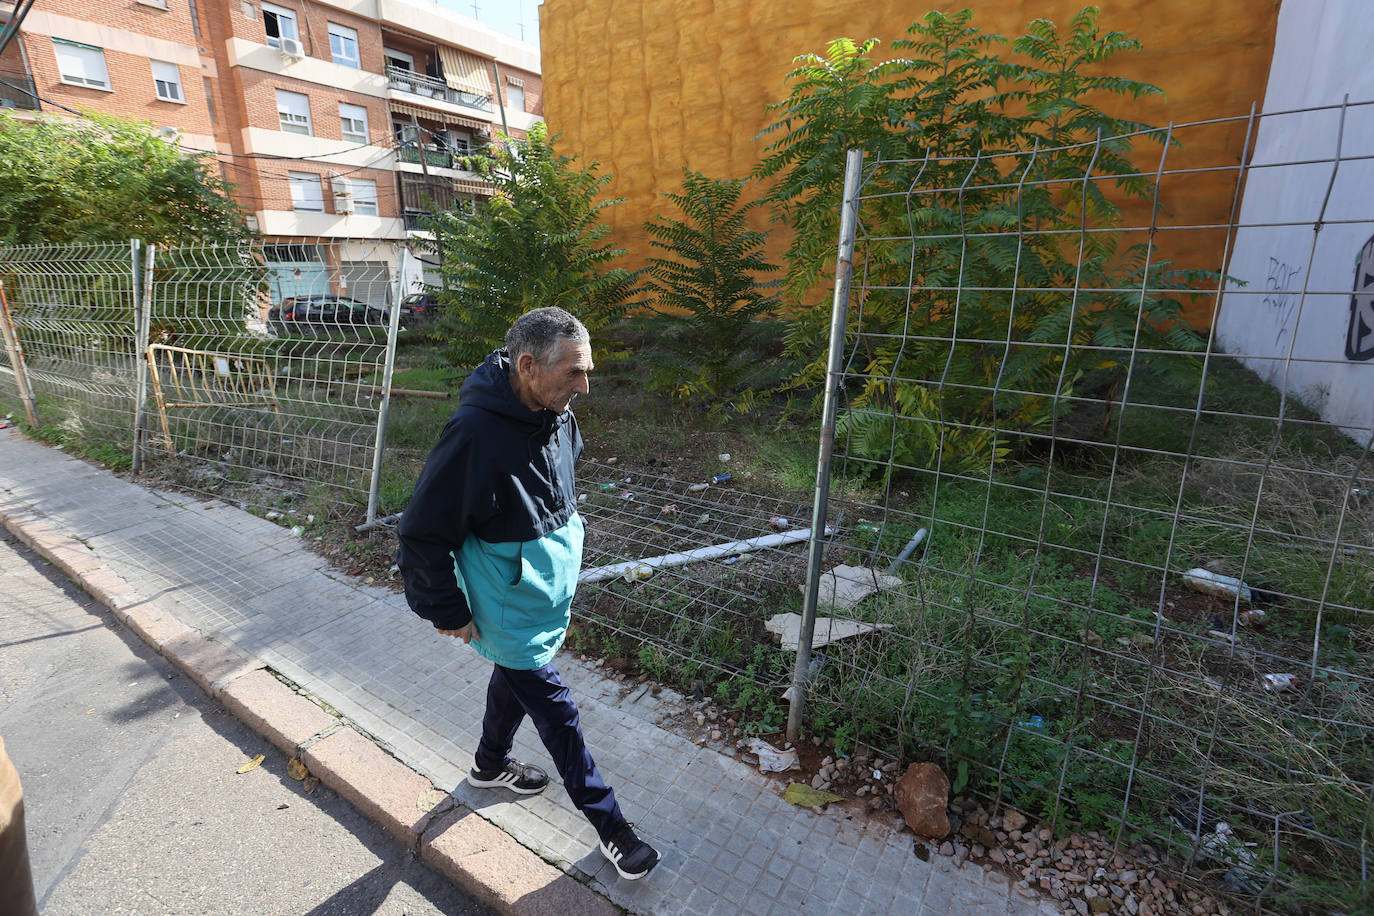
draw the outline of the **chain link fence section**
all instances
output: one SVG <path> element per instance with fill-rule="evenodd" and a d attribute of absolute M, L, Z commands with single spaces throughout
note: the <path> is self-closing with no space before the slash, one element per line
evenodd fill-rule
<path fill-rule="evenodd" d="M 323 505 L 340 496 L 375 507 L 380 448 L 399 321 L 398 295 L 406 282 L 406 249 L 389 240 L 291 240 L 221 245 L 183 246 L 58 246 L 0 251 L 0 266 L 17 335 L 23 347 L 42 422 L 88 442 L 107 444 L 113 457 L 134 454 L 134 469 L 167 483 L 248 505 L 275 505 L 285 498 L 318 497 Z M 13 368 L 0 375 L 4 394 L 19 394 Z"/>
<path fill-rule="evenodd" d="M 1341 147 L 1353 106 L 1182 125 L 1078 146 L 964 160 L 873 161 L 863 167 L 847 322 L 835 340 L 839 370 L 831 494 L 811 523 L 839 528 L 825 544 L 815 614 L 875 628 L 816 649 L 807 684 L 809 725 L 838 743 L 945 762 L 956 791 L 972 791 L 1051 823 L 1099 832 L 1115 843 L 1147 839 L 1182 857 L 1191 869 L 1269 907 L 1293 904 L 1345 910 L 1369 890 L 1374 771 L 1374 474 L 1368 454 L 1374 423 L 1338 411 L 1359 364 L 1340 338 L 1361 339 L 1372 267 L 1347 284 L 1374 222 L 1368 196 L 1352 185 L 1369 157 Z M 1170 199 L 1219 190 L 1231 204 L 1230 221 L 1191 226 L 1170 222 Z M 1097 172 L 1105 149 L 1136 164 L 1128 175 Z M 1314 141 L 1297 152 L 1270 141 L 1298 129 Z M 1286 211 L 1253 203 L 1245 190 L 1265 200 L 1287 199 Z M 1281 243 L 1302 246 L 1289 260 L 1268 253 Z M 1327 378 L 1329 385 L 1293 386 L 1295 378 Z"/>
<path fill-rule="evenodd" d="M 71 246 L 33 246 L 0 248 L 0 273 L 14 333 L 23 349 L 28 380 L 44 422 L 58 426 L 66 436 L 107 443 L 112 452 L 126 454 L 131 446 L 137 359 L 134 329 L 137 253 L 127 244 Z M 13 364 L 8 360 L 0 364 L 0 391 L 17 404 L 21 392 Z"/>
<path fill-rule="evenodd" d="M 399 246 L 389 242 L 291 241 L 248 245 L 168 248 L 154 252 L 149 315 L 150 408 L 144 438 L 148 468 L 189 488 L 252 503 L 273 503 L 281 492 L 368 495 L 375 460 L 378 420 L 386 391 L 382 380 L 395 344 L 390 320 L 396 293 Z"/>

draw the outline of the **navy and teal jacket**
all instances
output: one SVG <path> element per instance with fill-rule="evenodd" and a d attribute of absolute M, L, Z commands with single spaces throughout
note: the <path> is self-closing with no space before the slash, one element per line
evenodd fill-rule
<path fill-rule="evenodd" d="M 457 629 L 475 620 L 480 637 L 471 643 L 483 656 L 504 667 L 532 670 L 548 663 L 564 640 L 581 563 L 583 526 L 576 509 L 574 465 L 582 450 L 582 440 L 572 411 L 531 410 L 517 398 L 509 382 L 510 361 L 504 349 L 491 353 L 463 384 L 459 404 L 429 456 L 399 525 L 397 559 L 410 609 L 440 629 Z"/>

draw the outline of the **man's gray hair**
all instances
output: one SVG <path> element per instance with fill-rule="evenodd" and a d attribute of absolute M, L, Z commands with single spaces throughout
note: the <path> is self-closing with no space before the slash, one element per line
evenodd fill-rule
<path fill-rule="evenodd" d="M 529 352 L 540 365 L 548 366 L 556 353 L 561 341 L 586 342 L 590 340 L 589 331 L 576 317 L 559 307 L 545 307 L 532 310 L 519 317 L 507 332 L 504 345 L 512 362 L 517 362 L 520 355 Z"/>

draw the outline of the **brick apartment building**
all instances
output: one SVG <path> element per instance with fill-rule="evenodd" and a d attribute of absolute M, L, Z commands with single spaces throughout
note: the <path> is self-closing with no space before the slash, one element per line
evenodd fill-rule
<path fill-rule="evenodd" d="M 313 292 L 342 292 L 380 306 L 394 290 L 396 243 L 413 242 L 419 233 L 418 215 L 430 208 L 488 196 L 491 189 L 460 158 L 487 143 L 500 130 L 519 138 L 543 115 L 539 50 L 424 0 L 37 0 L 0 60 L 0 105 L 16 116 L 73 116 L 58 106 L 142 119 L 187 150 L 211 152 L 259 231 L 272 243 L 273 299 Z M 406 290 L 435 277 L 414 244 Z M 22 3 L 0 0 L 0 22 L 7 22 Z"/>

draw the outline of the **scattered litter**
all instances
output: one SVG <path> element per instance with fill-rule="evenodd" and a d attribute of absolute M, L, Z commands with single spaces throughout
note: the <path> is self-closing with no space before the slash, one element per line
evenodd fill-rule
<path fill-rule="evenodd" d="M 1294 688 L 1298 681 L 1298 676 L 1288 673 L 1270 673 L 1261 675 L 1261 679 L 1264 689 L 1269 692 L 1279 692 Z"/>
<path fill-rule="evenodd" d="M 298 758 L 293 758 L 289 760 L 286 769 L 286 774 L 292 779 L 298 781 L 304 780 L 309 774 L 308 767 Z"/>
<path fill-rule="evenodd" d="M 713 477 L 711 483 L 722 483 L 731 479 L 731 474 L 727 473 L 722 473 Z"/>
<path fill-rule="evenodd" d="M 262 764 L 265 758 L 263 754 L 258 754 L 251 760 L 239 768 L 236 772 L 241 775 L 246 773 L 256 768 Z"/>
<path fill-rule="evenodd" d="M 1252 608 L 1245 611 L 1240 612 L 1238 616 L 1239 621 L 1242 625 L 1253 626 L 1260 624 L 1266 619 L 1266 612 L 1260 608 Z"/>
<path fill-rule="evenodd" d="M 609 465 L 615 465 L 618 461 L 618 457 L 611 457 L 606 459 L 605 463 Z"/>
<path fill-rule="evenodd" d="M 1198 592 L 1226 598 L 1239 598 L 1242 603 L 1250 603 L 1252 599 L 1251 589 L 1239 579 L 1215 573 L 1205 568 L 1194 568 L 1184 573 L 1183 578 L 1186 585 Z"/>
<path fill-rule="evenodd" d="M 586 502 L 587 498 L 587 494 L 583 493 L 578 495 L 577 500 L 578 503 L 582 503 Z"/>
<path fill-rule="evenodd" d="M 688 492 L 698 492 L 703 491 L 709 488 L 709 484 L 705 483 L 691 484 L 687 489 Z"/>
<path fill-rule="evenodd" d="M 875 534 L 879 532 L 879 528 L 873 524 L 862 521 L 856 525 L 854 530 L 865 533 L 871 533 Z"/>
<path fill-rule="evenodd" d="M 750 562 L 755 558 L 750 554 L 742 554 L 738 555 L 732 556 L 723 561 L 725 565 L 736 565 Z"/>
<path fill-rule="evenodd" d="M 832 793 L 817 789 L 803 783 L 790 783 L 785 791 L 784 798 L 788 803 L 800 807 L 819 807 L 837 801 L 842 801 L 843 797 Z"/>
<path fill-rule="evenodd" d="M 265 516 L 266 519 L 273 521 L 280 519 L 282 517 L 280 512 L 274 511 L 268 511 Z"/>
<path fill-rule="evenodd" d="M 904 582 L 899 578 L 864 567 L 841 565 L 824 572 L 821 577 L 818 595 L 818 606 L 843 611 L 850 609 L 865 598 L 881 589 L 901 586 Z"/>
<path fill-rule="evenodd" d="M 639 565 L 627 564 L 621 574 L 621 577 L 627 582 L 632 583 L 645 580 L 651 578 L 654 572 L 653 567 L 646 565 Z"/>
<path fill-rule="evenodd" d="M 890 624 L 876 624 L 844 619 L 825 617 L 817 617 L 814 626 L 812 644 L 813 650 L 839 640 L 892 627 Z M 802 617 L 795 613 L 780 613 L 772 616 L 765 623 L 765 628 L 780 638 L 782 648 L 796 650 L 799 645 Z"/>
<path fill-rule="evenodd" d="M 776 516 L 770 518 L 768 522 L 769 527 L 776 531 L 781 531 L 786 529 L 790 523 L 786 517 Z"/>
<path fill-rule="evenodd" d="M 299 537 L 305 534 L 305 527 L 298 525 L 291 527 L 290 531 L 291 535 Z"/>
<path fill-rule="evenodd" d="M 700 525 L 706 525 L 711 519 L 711 515 L 704 513 L 698 517 L 697 522 Z"/>
<path fill-rule="evenodd" d="M 1029 719 L 1018 723 L 1020 727 L 1028 728 L 1045 729 L 1045 721 L 1040 715 L 1031 715 Z"/>
<path fill-rule="evenodd" d="M 680 507 L 676 504 L 671 504 L 661 507 L 660 514 L 665 516 L 675 514 L 681 511 Z"/>
<path fill-rule="evenodd" d="M 729 462 L 732 457 L 730 453 L 722 453 L 717 456 L 721 462 Z"/>
<path fill-rule="evenodd" d="M 285 803 L 277 805 L 277 810 L 284 810 L 289 808 L 289 804 Z"/>
<path fill-rule="evenodd" d="M 604 492 L 611 491 L 616 488 L 616 484 L 612 482 L 608 482 L 600 485 L 599 489 Z"/>
<path fill-rule="evenodd" d="M 755 737 L 750 740 L 748 750 L 759 758 L 759 768 L 761 772 L 783 772 L 794 769 L 800 769 L 798 754 L 795 748 L 780 750 L 776 748 L 763 739 Z"/>
<path fill-rule="evenodd" d="M 11 419 L 7 418 L 2 418 L 4 419 L 0 419 L 0 429 L 9 428 L 15 425 Z"/>
<path fill-rule="evenodd" d="M 312 794 L 318 787 L 320 783 L 319 777 L 311 776 L 306 777 L 303 783 L 303 788 L 306 794 Z"/>
<path fill-rule="evenodd" d="M 308 524 L 312 524 L 315 522 L 316 518 L 314 514 L 309 514 L 305 517 Z"/>
<path fill-rule="evenodd" d="M 627 490 L 622 492 L 618 495 L 622 500 L 633 501 L 635 497 L 633 493 Z"/>

